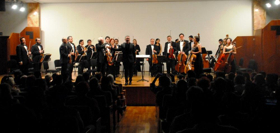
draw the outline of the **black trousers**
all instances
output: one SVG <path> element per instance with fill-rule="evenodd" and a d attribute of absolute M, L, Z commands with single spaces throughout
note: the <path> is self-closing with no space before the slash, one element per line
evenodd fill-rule
<path fill-rule="evenodd" d="M 83 71 L 85 67 L 86 61 L 87 60 L 81 60 L 79 64 L 78 70 L 78 74 L 83 74 Z M 89 64 L 89 66 L 90 66 L 90 65 Z"/>
<path fill-rule="evenodd" d="M 104 77 L 105 75 L 105 71 L 106 67 L 105 69 L 106 65 L 105 62 L 101 63 L 98 62 L 97 65 L 97 72 L 101 72 Z"/>
<path fill-rule="evenodd" d="M 125 82 L 128 82 L 128 78 L 129 76 L 129 81 L 132 81 L 133 71 L 133 67 L 134 63 L 124 62 L 123 65 L 124 63 L 125 75 Z"/>
<path fill-rule="evenodd" d="M 111 66 L 107 65 L 107 74 L 112 74 L 114 77 L 115 80 L 116 76 L 116 71 L 115 64 Z"/>
<path fill-rule="evenodd" d="M 69 73 L 68 70 L 70 66 L 70 64 L 68 63 L 62 63 L 61 66 L 61 73 L 63 80 L 64 84 L 68 79 L 69 77 Z"/>
<path fill-rule="evenodd" d="M 166 62 L 167 72 L 169 74 L 173 74 L 175 73 L 175 59 L 168 59 L 167 64 Z M 171 69 L 171 73 L 170 73 L 170 69 Z"/>
<path fill-rule="evenodd" d="M 28 64 L 29 66 L 28 62 L 27 64 L 20 65 L 19 67 L 21 71 L 24 75 L 28 75 Z"/>

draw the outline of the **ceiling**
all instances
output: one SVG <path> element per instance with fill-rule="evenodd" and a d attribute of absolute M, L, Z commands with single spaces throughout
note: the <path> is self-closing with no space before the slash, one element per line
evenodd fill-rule
<path fill-rule="evenodd" d="M 22 0 L 23 2 L 30 3 L 38 3 L 36 2 L 43 3 L 83 3 L 87 2 L 100 3 L 119 2 L 172 2 L 176 1 L 174 2 L 190 1 L 234 1 L 232 0 Z M 234 0 L 237 1 L 252 1 L 250 0 Z"/>

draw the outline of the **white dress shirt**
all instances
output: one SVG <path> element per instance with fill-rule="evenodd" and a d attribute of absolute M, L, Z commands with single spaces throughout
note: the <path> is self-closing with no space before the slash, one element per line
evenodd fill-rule
<path fill-rule="evenodd" d="M 171 43 L 171 42 L 169 42 L 167 46 L 167 52 L 168 54 L 170 49 Z"/>
<path fill-rule="evenodd" d="M 153 55 L 154 53 L 154 45 L 151 45 L 152 53 Z"/>
<path fill-rule="evenodd" d="M 180 41 L 180 51 L 182 52 L 183 51 L 183 47 L 184 41 Z"/>

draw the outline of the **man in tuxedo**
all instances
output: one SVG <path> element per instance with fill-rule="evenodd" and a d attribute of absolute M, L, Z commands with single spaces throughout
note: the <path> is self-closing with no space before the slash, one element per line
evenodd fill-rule
<path fill-rule="evenodd" d="M 151 72 L 151 76 L 153 77 L 155 76 L 157 71 L 156 69 L 156 65 L 153 65 L 152 60 L 153 60 L 152 55 L 154 54 L 158 54 L 160 51 L 160 47 L 158 46 L 153 45 L 155 44 L 155 39 L 151 38 L 150 41 L 150 43 L 151 44 L 147 45 L 145 54 L 148 55 L 150 55 L 150 58 L 145 59 L 149 62 L 149 71 Z"/>
<path fill-rule="evenodd" d="M 170 74 L 171 74 L 170 72 L 170 68 L 173 75 L 175 72 L 175 57 L 176 59 L 175 55 L 176 49 L 177 51 L 175 44 L 172 40 L 172 38 L 169 34 L 169 36 L 167 36 L 167 42 L 165 43 L 164 52 L 165 55 L 163 56 L 167 56 L 165 57 L 168 59 L 166 65 L 167 69 L 167 73 Z M 171 48 L 171 50 L 173 49 L 174 51 L 172 57 L 173 55 L 173 58 L 169 58 L 170 52 L 169 52 Z"/>
<path fill-rule="evenodd" d="M 105 55 L 106 49 L 103 38 L 101 37 L 98 38 L 98 43 L 96 44 L 97 60 L 97 71 L 102 73 L 103 76 L 105 76 L 105 65 L 106 67 L 105 61 L 107 60 Z"/>
<path fill-rule="evenodd" d="M 21 70 L 23 74 L 28 75 L 28 66 L 30 62 L 28 61 L 30 61 L 28 55 L 32 54 L 30 53 L 32 52 L 28 51 L 28 49 L 26 45 L 26 41 L 24 37 L 22 37 L 21 36 L 20 41 L 21 45 L 20 43 L 16 48 L 16 50 L 18 61 L 20 66 L 20 70 Z"/>
<path fill-rule="evenodd" d="M 65 83 L 69 77 L 69 66 L 72 64 L 69 64 L 69 59 L 70 59 L 72 55 L 71 54 L 71 48 L 72 50 L 71 46 L 68 45 L 67 42 L 66 38 L 62 38 L 62 42 L 63 42 L 60 47 L 59 49 L 60 53 L 61 69 L 61 74 L 63 78 L 63 82 Z"/>
<path fill-rule="evenodd" d="M 33 63 L 34 67 L 34 71 L 38 71 L 36 72 L 40 71 L 41 65 L 42 63 L 40 61 L 42 57 L 41 58 L 41 54 L 45 53 L 44 52 L 42 44 L 41 46 L 41 42 L 40 38 L 36 38 L 36 40 L 35 38 L 36 44 L 33 45 L 31 49 Z"/>
<path fill-rule="evenodd" d="M 193 40 L 193 36 L 191 34 L 189 37 L 189 45 L 192 49 L 193 43 L 194 45 Z"/>
<path fill-rule="evenodd" d="M 87 45 L 85 46 L 87 49 L 87 61 L 89 65 L 88 66 L 88 70 L 90 73 L 92 65 L 91 63 L 91 60 L 94 59 L 96 54 L 95 53 L 95 47 L 96 46 L 92 45 L 92 43 L 91 39 L 88 39 L 87 41 Z M 94 69 L 93 67 L 92 69 Z"/>
<path fill-rule="evenodd" d="M 71 81 L 73 80 L 72 77 L 73 66 L 75 62 L 75 58 L 76 48 L 74 43 L 73 42 L 73 37 L 72 36 L 68 36 L 67 39 L 67 43 L 68 47 L 72 48 L 70 50 L 71 58 L 69 58 L 73 61 L 72 62 L 69 67 L 68 73 Z"/>
<path fill-rule="evenodd" d="M 125 72 L 125 85 L 127 85 L 128 83 L 128 78 L 129 76 L 129 85 L 131 85 L 133 73 L 133 66 L 136 61 L 136 56 L 134 50 L 134 46 L 131 42 L 130 44 L 130 36 L 125 36 L 125 43 L 123 43 L 119 49 L 121 49 L 123 53 L 123 61 Z"/>
<path fill-rule="evenodd" d="M 176 50 L 176 55 L 180 53 L 188 55 L 190 53 L 188 53 L 191 49 L 191 47 L 188 41 L 186 40 L 184 40 L 184 35 L 185 34 L 181 33 L 180 32 L 179 37 L 180 38 L 176 45 L 177 51 Z"/>

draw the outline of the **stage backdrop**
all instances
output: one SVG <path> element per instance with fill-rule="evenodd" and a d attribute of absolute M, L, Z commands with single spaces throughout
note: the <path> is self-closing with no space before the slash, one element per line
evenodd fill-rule
<path fill-rule="evenodd" d="M 216 1 L 199 1 L 177 2 L 146 2 L 124 3 L 69 3 L 41 4 L 41 18 L 42 42 L 45 47 L 45 51 L 52 54 L 52 60 L 50 63 L 50 68 L 53 68 L 53 60 L 59 59 L 59 47 L 61 44 L 61 38 L 72 35 L 74 39 L 74 44 L 78 44 L 79 39 L 92 39 L 94 44 L 96 43 L 98 37 L 104 37 L 107 35 L 115 38 L 119 38 L 120 43 L 124 42 L 125 35 L 130 35 L 132 40 L 133 38 L 137 39 L 141 49 L 140 54 L 144 54 L 146 47 L 149 43 L 151 38 L 160 38 L 162 46 L 166 41 L 166 36 L 171 34 L 174 40 L 178 37 L 179 33 L 185 33 L 185 39 L 188 39 L 188 35 L 197 35 L 199 32 L 201 36 L 201 44 L 208 50 L 213 50 L 214 53 L 218 46 L 218 39 L 224 38 L 227 33 L 233 39 L 237 36 L 252 36 L 252 3 L 250 0 L 240 1 Z M 148 64 L 146 61 L 145 70 L 146 72 L 148 69 Z"/>

